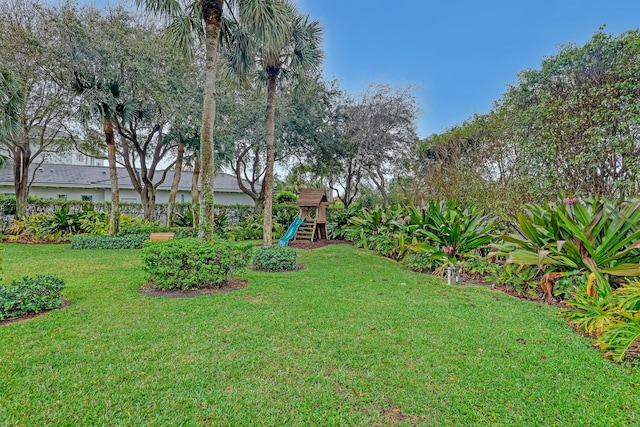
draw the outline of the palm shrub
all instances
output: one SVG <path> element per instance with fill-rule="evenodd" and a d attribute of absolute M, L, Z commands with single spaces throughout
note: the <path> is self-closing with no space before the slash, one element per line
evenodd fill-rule
<path fill-rule="evenodd" d="M 540 205 L 532 204 L 527 206 L 525 212 L 517 215 L 513 234 L 502 236 L 502 243 L 495 245 L 494 255 L 506 258 L 506 262 L 537 267 L 541 284 L 545 289 L 545 293 L 550 297 L 553 281 L 570 273 L 586 275 L 590 280 L 586 281 L 588 295 L 605 297 L 612 290 L 610 282 L 612 276 L 619 278 L 640 276 L 640 201 L 636 200 L 627 202 L 621 200 L 608 202 L 597 199 L 589 199 L 582 204 L 575 198 L 565 198 L 563 203 Z"/>

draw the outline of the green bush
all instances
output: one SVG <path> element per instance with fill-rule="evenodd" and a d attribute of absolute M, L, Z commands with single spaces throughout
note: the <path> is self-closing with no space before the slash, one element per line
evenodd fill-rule
<path fill-rule="evenodd" d="M 65 285 L 65 281 L 53 275 L 38 275 L 34 278 L 24 276 L 20 281 L 13 281 L 11 285 L 7 286 L 0 284 L 0 320 L 11 319 L 25 314 L 38 313 L 42 311 L 54 309 L 60 305 L 61 301 L 61 292 Z"/>
<path fill-rule="evenodd" d="M 290 191 L 281 191 L 276 194 L 275 199 L 275 203 L 282 204 L 282 203 L 291 202 L 295 202 L 298 198 L 299 197 L 292 192 Z"/>
<path fill-rule="evenodd" d="M 233 246 L 227 243 L 204 243 L 194 239 L 187 238 L 160 242 L 149 242 L 145 244 L 142 254 L 143 268 L 149 275 L 149 280 L 157 285 L 158 289 L 165 290 L 179 289 L 186 290 L 213 286 L 220 287 L 227 283 L 232 274 L 247 264 L 252 249 L 252 245 L 238 246 Z"/>
<path fill-rule="evenodd" d="M 274 246 L 269 248 L 261 247 L 256 250 L 253 260 L 254 269 L 272 271 L 289 271 L 297 269 L 297 256 L 296 251 L 292 248 L 287 246 L 283 247 L 278 246 Z"/>
<path fill-rule="evenodd" d="M 168 227 L 156 226 L 131 226 L 127 227 L 122 227 L 115 236 L 120 237 L 136 235 L 144 235 L 148 238 L 151 233 L 156 232 L 164 232 L 168 231 Z"/>
<path fill-rule="evenodd" d="M 91 235 L 74 237 L 71 242 L 71 249 L 140 249 L 143 247 L 143 243 L 150 238 L 148 234 L 141 233 L 139 234 L 131 234 L 113 237 L 105 236 L 97 236 Z"/>

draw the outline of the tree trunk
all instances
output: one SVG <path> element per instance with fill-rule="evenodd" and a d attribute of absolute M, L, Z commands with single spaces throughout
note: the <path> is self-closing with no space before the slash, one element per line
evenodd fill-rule
<path fill-rule="evenodd" d="M 200 202 L 200 222 L 198 230 L 198 238 L 202 241 L 213 240 L 214 232 L 214 179 L 215 175 L 214 156 L 214 135 L 216 111 L 216 82 L 218 66 L 218 56 L 220 25 L 224 3 L 224 0 L 209 0 L 202 1 L 203 9 L 203 16 L 205 24 L 205 44 L 206 48 L 205 69 L 205 78 L 203 100 L 203 112 L 200 136 L 201 181 Z"/>
<path fill-rule="evenodd" d="M 272 246 L 272 224 L 274 165 L 275 161 L 274 145 L 275 135 L 275 102 L 277 86 L 277 79 L 279 71 L 276 67 L 272 72 L 268 72 L 268 85 L 267 98 L 266 121 L 266 169 L 263 187 L 264 203 L 263 240 L 263 245 L 268 248 Z"/>
<path fill-rule="evenodd" d="M 16 201 L 16 219 L 24 219 L 27 215 L 27 201 L 29 190 L 29 171 L 31 151 L 28 142 L 25 144 L 17 144 L 12 148 L 14 161 L 14 186 Z"/>
<path fill-rule="evenodd" d="M 183 159 L 185 148 L 183 143 L 179 143 L 177 149 L 177 156 L 174 171 L 174 175 L 169 196 L 168 204 L 167 221 L 167 226 L 172 227 L 175 213 L 175 203 L 181 177 Z"/>
<path fill-rule="evenodd" d="M 111 193 L 111 206 L 109 232 L 109 236 L 114 236 L 118 233 L 119 229 L 120 214 L 119 207 L 119 191 L 117 171 L 116 160 L 116 152 L 113 123 L 110 119 L 105 119 L 103 123 L 104 132 L 107 148 L 108 162 L 110 175 Z"/>
<path fill-rule="evenodd" d="M 154 221 L 155 205 L 155 193 L 153 187 L 145 184 L 143 190 L 140 194 L 143 207 L 143 214 L 145 219 L 149 221 Z"/>
<path fill-rule="evenodd" d="M 193 227 L 199 230 L 199 194 L 198 185 L 200 173 L 200 164 L 197 156 L 194 160 L 194 167 L 192 179 L 191 193 L 192 197 L 192 207 Z"/>

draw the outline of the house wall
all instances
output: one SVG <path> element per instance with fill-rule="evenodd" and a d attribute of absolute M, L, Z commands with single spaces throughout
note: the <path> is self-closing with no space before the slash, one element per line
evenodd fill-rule
<path fill-rule="evenodd" d="M 91 188 L 49 187 L 33 186 L 30 191 L 30 195 L 45 198 L 59 199 L 61 195 L 65 195 L 67 200 L 82 200 L 82 196 L 91 196 L 93 202 L 111 202 L 111 191 L 108 187 L 103 189 L 97 188 Z M 225 205 L 233 205 L 237 204 L 246 205 L 253 205 L 254 203 L 250 197 L 243 193 L 222 192 L 214 191 L 214 200 L 216 204 Z M 119 194 L 121 202 L 129 202 L 140 203 L 141 200 L 138 193 L 132 189 L 121 188 Z M 169 195 L 169 190 L 161 189 L 156 192 L 156 203 L 168 203 Z M 191 200 L 191 191 L 179 191 L 176 198 L 176 202 L 181 203 L 189 203 Z M 0 194 L 14 195 L 15 193 L 13 186 L 0 185 Z"/>

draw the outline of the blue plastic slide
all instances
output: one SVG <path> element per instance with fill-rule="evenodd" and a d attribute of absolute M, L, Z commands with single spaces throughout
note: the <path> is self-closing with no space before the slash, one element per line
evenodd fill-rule
<path fill-rule="evenodd" d="M 280 246 L 288 246 L 288 242 L 294 238 L 300 225 L 304 222 L 304 219 L 297 217 L 289 227 L 287 231 L 283 237 L 279 239 L 278 244 Z"/>

